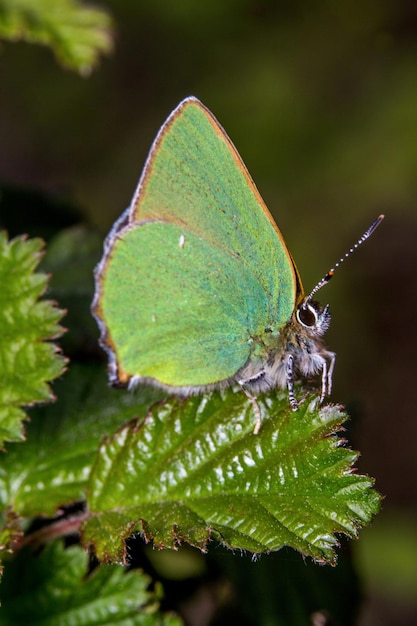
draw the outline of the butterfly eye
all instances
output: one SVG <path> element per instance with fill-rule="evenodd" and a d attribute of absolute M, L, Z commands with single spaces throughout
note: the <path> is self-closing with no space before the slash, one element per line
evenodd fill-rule
<path fill-rule="evenodd" d="M 312 305 L 308 304 L 307 305 L 303 304 L 298 308 L 296 313 L 297 319 L 301 325 L 308 328 L 312 328 L 316 326 L 318 321 L 318 313 Z"/>

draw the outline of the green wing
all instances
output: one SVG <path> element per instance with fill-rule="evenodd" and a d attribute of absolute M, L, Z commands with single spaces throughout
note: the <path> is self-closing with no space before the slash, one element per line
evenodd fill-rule
<path fill-rule="evenodd" d="M 296 298 L 296 279 L 294 266 L 281 236 L 235 148 L 210 112 L 195 98 L 187 98 L 170 116 L 156 138 L 132 204 L 127 223 L 115 230 L 106 244 L 106 254 L 98 269 L 95 314 L 102 328 L 102 341 L 116 361 L 119 380 L 127 381 L 133 375 L 153 378 L 162 383 L 178 387 L 207 385 L 230 378 L 243 366 L 267 326 L 277 330 L 286 323 L 293 312 Z"/>

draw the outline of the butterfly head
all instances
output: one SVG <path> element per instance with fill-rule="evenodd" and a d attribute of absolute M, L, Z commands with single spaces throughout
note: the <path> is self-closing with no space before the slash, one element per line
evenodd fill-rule
<path fill-rule="evenodd" d="M 328 329 L 330 325 L 331 317 L 329 305 L 323 306 L 307 297 L 299 306 L 296 311 L 296 317 L 297 321 L 307 332 L 313 336 L 322 336 Z"/>

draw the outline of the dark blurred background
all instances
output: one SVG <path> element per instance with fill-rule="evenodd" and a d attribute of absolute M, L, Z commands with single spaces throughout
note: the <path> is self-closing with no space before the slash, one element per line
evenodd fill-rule
<path fill-rule="evenodd" d="M 320 300 L 331 305 L 333 319 L 327 345 L 337 353 L 333 400 L 345 404 L 352 418 L 348 425 L 348 441 L 362 453 L 358 469 L 375 477 L 378 490 L 385 496 L 382 512 L 352 547 L 366 593 L 359 626 L 417 624 L 417 424 L 415 388 L 417 377 L 417 3 L 412 0 L 294 0 L 212 0 L 208 2 L 110 0 L 101 4 L 112 12 L 116 28 L 115 52 L 87 79 L 59 68 L 49 50 L 25 44 L 3 44 L 0 53 L 0 178 L 6 189 L 22 188 L 45 192 L 66 205 L 77 205 L 84 219 L 104 236 L 114 220 L 129 203 L 152 140 L 163 120 L 182 98 L 193 93 L 211 109 L 232 138 L 285 237 L 308 291 L 380 212 L 387 218 L 372 238 L 320 293 Z M 24 198 L 13 205 L 14 218 L 21 216 L 21 232 L 26 232 Z"/>

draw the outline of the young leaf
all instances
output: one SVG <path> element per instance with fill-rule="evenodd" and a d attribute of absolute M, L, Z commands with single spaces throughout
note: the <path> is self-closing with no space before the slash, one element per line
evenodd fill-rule
<path fill-rule="evenodd" d="M 176 548 L 183 540 L 205 551 L 212 536 L 228 547 L 257 553 L 277 550 L 286 544 L 319 561 L 335 562 L 336 532 L 356 536 L 359 527 L 367 523 L 378 508 L 380 497 L 372 488 L 371 478 L 351 473 L 357 454 L 343 446 L 336 433 L 347 418 L 338 407 L 327 406 L 319 409 L 315 400 L 306 399 L 295 414 L 289 409 L 287 395 L 283 393 L 263 400 L 262 407 L 265 414 L 259 435 L 253 435 L 254 418 L 252 405 L 243 394 L 230 390 L 224 394 L 215 393 L 187 399 L 171 399 L 153 408 L 144 421 L 131 423 L 103 442 L 90 477 L 87 501 L 91 516 L 84 528 L 84 540 L 94 545 L 100 559 L 124 561 L 126 556 L 123 540 L 136 531 L 160 548 Z"/>
<path fill-rule="evenodd" d="M 39 299 L 46 290 L 48 275 L 34 271 L 40 260 L 43 243 L 38 239 L 27 240 L 21 237 L 8 242 L 4 232 L 0 232 L 0 371 L 0 444 L 6 440 L 15 441 L 23 439 L 22 420 L 26 417 L 22 406 L 51 401 L 54 397 L 47 382 L 62 374 L 66 360 L 58 353 L 56 346 L 49 340 L 59 337 L 63 331 L 58 323 L 63 314 L 51 301 Z"/>
<path fill-rule="evenodd" d="M 49 46 L 54 52 L 58 60 L 63 66 L 79 72 L 84 75 L 90 73 L 97 63 L 100 54 L 110 52 L 112 48 L 111 27 L 111 20 L 108 14 L 101 9 L 84 6 L 76 0 L 39 0 L 35 3 L 31 0 L 1 0 L 0 5 L 0 37 L 12 40 L 25 40 L 31 43 L 36 43 Z"/>
<path fill-rule="evenodd" d="M 127 573 L 119 566 L 100 566 L 88 574 L 88 557 L 80 547 L 74 546 L 65 550 L 59 541 L 47 546 L 40 555 L 36 556 L 28 550 L 23 551 L 7 565 L 1 588 L 0 626 L 21 626 L 29 624 L 39 626 L 49 626 L 53 624 L 64 626 L 79 624 L 86 626 L 118 625 L 145 626 L 180 626 L 180 620 L 172 615 L 163 615 L 159 610 L 159 594 L 147 591 L 150 581 L 140 570 L 133 570 Z"/>

